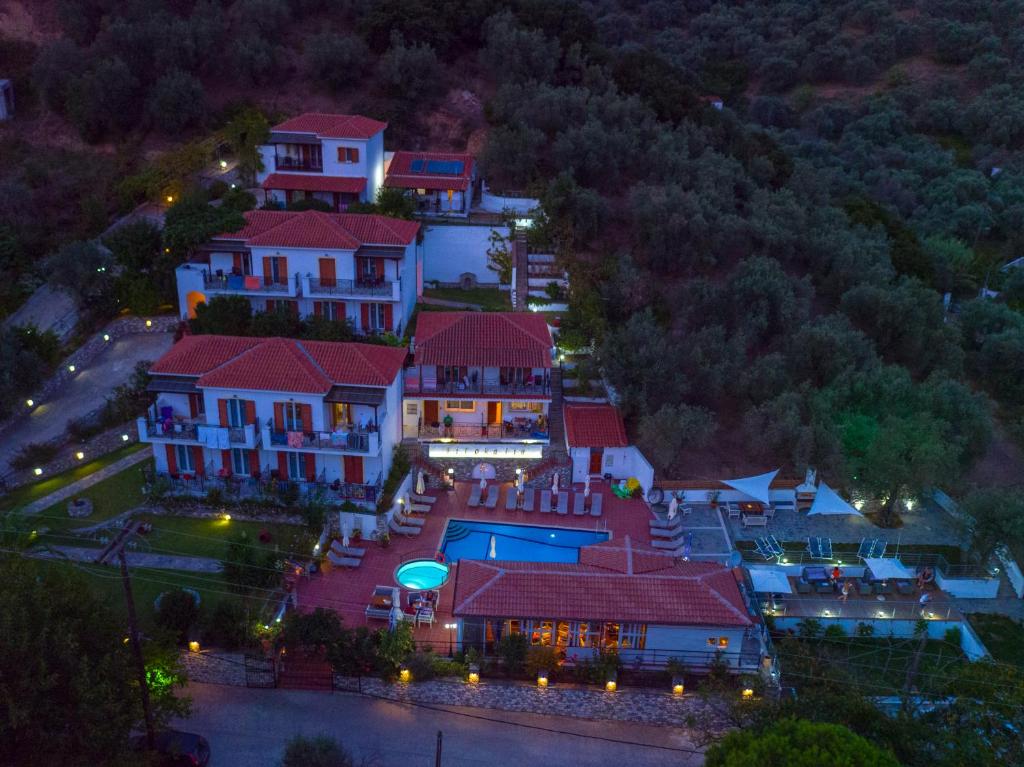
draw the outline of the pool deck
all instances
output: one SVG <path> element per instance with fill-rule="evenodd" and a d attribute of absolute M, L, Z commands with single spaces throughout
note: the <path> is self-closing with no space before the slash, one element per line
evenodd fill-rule
<path fill-rule="evenodd" d="M 403 562 L 416 558 L 433 558 L 442 541 L 446 522 L 449 518 L 510 524 L 523 524 L 610 532 L 612 541 L 623 542 L 627 535 L 634 549 L 650 549 L 649 521 L 655 517 L 642 500 L 617 498 L 605 482 L 592 482 L 592 493 L 603 494 L 603 517 L 577 516 L 570 514 L 511 511 L 504 510 L 504 496 L 508 483 L 501 485 L 500 501 L 497 509 L 468 508 L 468 500 L 473 483 L 457 483 L 454 491 L 429 492 L 438 499 L 425 517 L 426 523 L 418 537 L 393 534 L 387 549 L 374 542 L 365 542 L 366 552 L 361 565 L 354 569 L 334 569 L 302 580 L 297 586 L 298 609 L 309 611 L 321 607 L 336 610 L 347 627 L 368 626 L 372 629 L 386 627 L 387 621 L 366 618 L 364 612 L 375 586 L 395 586 L 394 571 Z M 440 598 L 434 624 L 414 627 L 416 642 L 431 643 L 437 651 L 446 651 L 450 636 L 443 624 L 452 622 L 453 573 L 447 584 L 440 588 Z M 406 604 L 407 590 L 401 589 L 402 604 Z M 578 484 L 566 490 L 581 491 L 583 486 Z"/>

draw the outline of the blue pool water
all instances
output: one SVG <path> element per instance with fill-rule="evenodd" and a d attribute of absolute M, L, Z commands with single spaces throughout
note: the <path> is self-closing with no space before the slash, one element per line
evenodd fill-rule
<path fill-rule="evenodd" d="M 431 560 L 412 560 L 401 565 L 396 569 L 395 578 L 398 583 L 405 588 L 412 590 L 423 590 L 439 588 L 447 581 L 449 574 L 449 569 L 448 565 Z"/>
<path fill-rule="evenodd" d="M 579 559 L 579 547 L 607 541 L 610 534 L 604 532 L 548 527 L 504 524 L 481 521 L 450 520 L 441 547 L 448 561 L 456 561 L 463 558 L 480 560 L 493 558 L 502 560 L 542 562 L 564 562 L 575 563 Z M 494 557 L 490 556 L 492 535 L 494 540 Z"/>

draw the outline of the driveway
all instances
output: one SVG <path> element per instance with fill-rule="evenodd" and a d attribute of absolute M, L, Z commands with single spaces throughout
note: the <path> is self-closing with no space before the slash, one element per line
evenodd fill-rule
<path fill-rule="evenodd" d="M 211 742 L 211 767 L 277 767 L 286 740 L 297 734 L 312 735 L 326 733 L 336 738 L 359 759 L 375 767 L 433 767 L 438 729 L 443 732 L 442 766 L 523 764 L 570 765 L 627 764 L 631 767 L 661 766 L 696 767 L 703 764 L 703 758 L 677 729 L 603 721 L 599 722 L 478 709 L 444 709 L 413 706 L 367 698 L 355 694 L 253 689 L 194 683 L 187 689 L 194 702 L 192 717 L 174 726 L 203 734 Z"/>
<path fill-rule="evenodd" d="M 173 333 L 145 333 L 125 336 L 111 342 L 109 347 L 92 362 L 79 371 L 71 381 L 58 392 L 55 398 L 38 405 L 27 418 L 21 419 L 4 431 L 0 443 L 0 476 L 9 469 L 8 462 L 24 444 L 46 441 L 57 436 L 65 430 L 68 419 L 81 417 L 99 408 L 115 387 L 127 382 L 137 362 L 143 360 L 155 361 L 170 348 L 173 342 Z"/>

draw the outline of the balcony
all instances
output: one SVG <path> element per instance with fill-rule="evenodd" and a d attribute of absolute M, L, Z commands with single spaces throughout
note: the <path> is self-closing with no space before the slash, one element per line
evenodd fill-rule
<path fill-rule="evenodd" d="M 551 398 L 550 382 L 524 384 L 520 383 L 484 383 L 479 381 L 455 382 L 443 382 L 427 383 L 409 378 L 405 383 L 405 395 L 413 394 L 428 395 L 451 395 L 460 399 L 465 395 L 482 395 Z"/>
<path fill-rule="evenodd" d="M 213 472 L 212 466 L 208 466 L 204 475 L 188 475 L 176 473 L 158 472 L 148 469 L 144 471 L 145 481 L 149 484 L 159 481 L 167 483 L 167 491 L 169 495 L 203 497 L 211 490 L 215 489 L 223 493 L 225 498 L 233 500 L 272 500 L 276 498 L 285 503 L 293 485 L 301 497 L 316 497 L 331 505 L 340 505 L 348 501 L 373 509 L 381 492 L 380 480 L 374 484 L 358 484 L 339 481 L 329 482 L 322 480 L 312 482 L 304 481 L 282 480 L 275 477 L 276 472 L 267 468 L 256 476 L 223 476 Z"/>
<path fill-rule="evenodd" d="M 281 172 L 308 172 L 323 173 L 323 168 L 322 160 L 311 158 L 307 159 L 295 157 L 275 155 L 275 170 Z"/>
<path fill-rule="evenodd" d="M 287 279 L 276 278 L 253 275 L 215 274 L 204 272 L 203 281 L 204 287 L 207 291 L 243 294 L 282 294 L 291 296 L 295 295 Z"/>
<path fill-rule="evenodd" d="M 261 435 L 255 424 L 249 424 L 239 427 L 228 427 L 192 420 L 176 420 L 168 422 L 159 422 L 142 417 L 136 419 L 140 442 L 153 443 L 173 443 L 192 444 L 215 449 L 245 448 L 251 449 L 259 446 Z"/>
<path fill-rule="evenodd" d="M 539 427 L 536 421 L 525 419 L 519 422 L 507 421 L 501 424 L 490 424 L 482 423 L 476 424 L 456 423 L 449 426 L 428 424 L 420 424 L 418 428 L 418 439 L 426 441 L 453 440 L 475 442 L 486 441 L 549 442 L 549 433 L 546 427 Z"/>
<path fill-rule="evenodd" d="M 276 430 L 272 422 L 268 422 L 262 427 L 263 442 L 264 446 L 271 449 L 324 452 L 330 454 L 345 454 L 376 455 L 380 454 L 380 438 L 377 430 L 350 429 L 344 432 L 304 432 L 296 431 L 290 432 Z"/>
<path fill-rule="evenodd" d="M 307 275 L 303 280 L 303 294 L 309 297 L 342 298 L 348 297 L 373 298 L 391 301 L 400 301 L 400 283 L 396 281 L 360 279 L 326 279 Z"/>

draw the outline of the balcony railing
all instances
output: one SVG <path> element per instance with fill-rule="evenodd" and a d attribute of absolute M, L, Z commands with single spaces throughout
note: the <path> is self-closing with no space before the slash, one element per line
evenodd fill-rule
<path fill-rule="evenodd" d="M 140 440 L 146 442 L 156 440 L 161 441 L 190 442 L 213 448 L 213 444 L 206 444 L 202 439 L 201 427 L 209 427 L 213 429 L 224 429 L 217 424 L 208 424 L 192 421 L 181 421 L 161 422 L 139 417 L 137 424 Z M 253 423 L 245 426 L 226 428 L 229 446 L 251 448 L 260 444 L 260 432 Z M 220 442 L 215 446 L 221 448 Z"/>
<path fill-rule="evenodd" d="M 320 450 L 338 452 L 351 452 L 367 454 L 375 454 L 379 451 L 380 443 L 377 430 L 363 430 L 355 429 L 344 432 L 306 432 L 296 431 L 292 432 L 276 430 L 271 421 L 264 426 L 264 442 L 266 447 L 299 450 Z"/>
<path fill-rule="evenodd" d="M 275 168 L 279 171 L 321 172 L 323 169 L 322 159 L 320 162 L 287 156 L 276 155 L 275 158 Z"/>
<path fill-rule="evenodd" d="M 475 424 L 458 423 L 447 426 L 441 424 L 437 426 L 430 424 L 420 424 L 418 431 L 419 438 L 427 440 L 448 439 L 472 441 L 489 440 L 549 440 L 549 433 L 546 428 L 537 428 L 535 421 L 525 425 L 507 424 L 487 424 L 483 423 Z"/>
<path fill-rule="evenodd" d="M 347 295 L 375 297 L 395 300 L 399 299 L 395 291 L 396 282 L 384 280 L 321 278 L 318 277 L 308 277 L 309 295 L 328 296 L 338 296 Z"/>
<path fill-rule="evenodd" d="M 341 482 L 283 480 L 272 476 L 277 473 L 268 469 L 260 472 L 258 477 L 238 476 L 220 476 L 212 471 L 212 467 L 208 467 L 203 475 L 180 473 L 157 472 L 150 469 L 143 470 L 146 483 L 151 484 L 158 480 L 166 482 L 168 494 L 178 496 L 203 496 L 213 489 L 219 490 L 228 498 L 238 500 L 279 498 L 286 496 L 294 485 L 301 497 L 318 496 L 328 503 L 338 505 L 346 501 L 370 504 L 375 504 L 381 492 L 381 483 L 363 484 Z"/>
<path fill-rule="evenodd" d="M 458 396 L 472 394 L 551 397 L 551 389 L 549 380 L 539 384 L 504 383 L 462 382 L 450 382 L 422 383 L 417 380 L 411 379 L 406 381 L 405 390 L 406 394 L 440 394 Z"/>
<path fill-rule="evenodd" d="M 287 278 L 270 278 L 254 275 L 245 276 L 241 275 L 223 275 L 204 273 L 204 288 L 208 290 L 222 290 L 226 291 L 286 293 L 290 292 L 289 282 Z"/>

